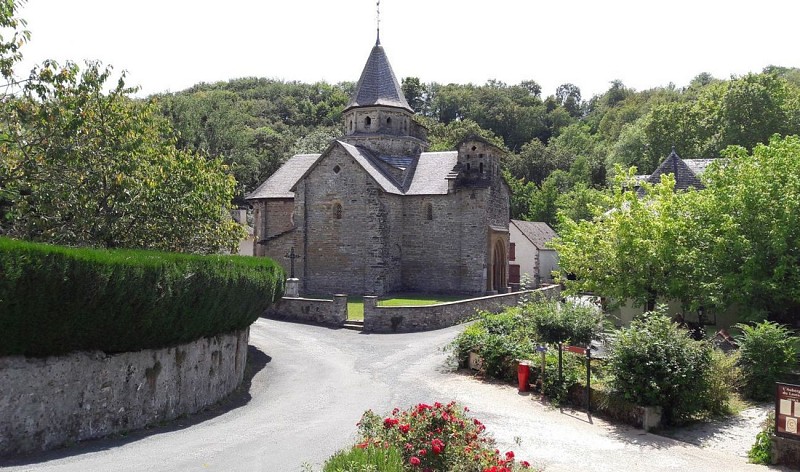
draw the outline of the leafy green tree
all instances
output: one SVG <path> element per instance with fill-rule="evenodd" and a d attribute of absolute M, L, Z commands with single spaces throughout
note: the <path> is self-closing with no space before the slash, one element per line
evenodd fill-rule
<path fill-rule="evenodd" d="M 236 183 L 219 161 L 176 149 L 168 121 L 160 117 L 154 104 L 133 101 L 127 96 L 133 91 L 124 84 L 124 73 L 114 86 L 108 84 L 112 70 L 90 62 L 82 72 L 72 62 L 60 67 L 53 62 L 48 62 L 34 70 L 20 95 L 7 103 L 2 117 L 9 132 L 9 139 L 2 146 L 2 158 L 11 175 L 13 189 L 7 196 L 9 203 L 4 229 L 13 236 L 65 245 L 144 248 L 191 252 L 215 252 L 236 247 L 243 232 L 227 213 Z"/>
<path fill-rule="evenodd" d="M 569 83 L 566 83 L 559 86 L 556 91 L 556 98 L 564 109 L 573 117 L 579 117 L 581 114 L 581 95 L 580 88 L 573 84 Z"/>
<path fill-rule="evenodd" d="M 768 316 L 792 324 L 800 315 L 800 216 L 800 137 L 794 136 L 784 137 L 774 136 L 767 145 L 756 145 L 751 154 L 742 147 L 729 148 L 725 153 L 726 163 L 707 170 L 705 175 L 708 206 L 703 213 L 708 216 L 705 225 L 711 228 L 715 249 L 711 252 L 712 262 L 708 265 L 714 268 L 727 296 L 740 304 L 751 318 L 762 319 Z"/>
<path fill-rule="evenodd" d="M 591 220 L 573 221 L 564 217 L 559 225 L 561 237 L 552 244 L 559 254 L 559 262 L 562 274 L 575 274 L 575 280 L 564 281 L 571 292 L 589 291 L 619 301 L 632 300 L 649 310 L 653 309 L 659 298 L 680 300 L 688 307 L 709 306 L 712 295 L 702 271 L 695 268 L 704 262 L 702 256 L 708 247 L 705 228 L 695 219 L 689 217 L 695 205 L 693 191 L 674 193 L 674 175 L 663 175 L 660 183 L 652 186 L 645 183 L 643 197 L 631 190 L 635 183 L 632 170 L 624 173 L 620 170 L 610 196 L 609 205 L 612 209 L 603 213 L 596 213 Z"/>

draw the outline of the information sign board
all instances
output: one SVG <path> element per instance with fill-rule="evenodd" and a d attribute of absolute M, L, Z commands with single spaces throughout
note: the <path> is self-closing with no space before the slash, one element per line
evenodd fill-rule
<path fill-rule="evenodd" d="M 800 418 L 800 385 L 777 383 L 776 388 L 775 413 L 775 429 L 777 435 L 794 439 L 800 439 L 800 433 L 798 430 L 798 422 Z"/>

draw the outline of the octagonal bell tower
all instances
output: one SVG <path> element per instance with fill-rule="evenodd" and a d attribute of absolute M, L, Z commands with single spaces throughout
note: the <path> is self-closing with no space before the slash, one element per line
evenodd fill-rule
<path fill-rule="evenodd" d="M 368 58 L 353 95 L 343 113 L 345 132 L 343 140 L 351 144 L 364 147 L 380 155 L 418 155 L 428 148 L 426 129 L 413 120 L 414 111 L 409 105 L 378 38 Z"/>

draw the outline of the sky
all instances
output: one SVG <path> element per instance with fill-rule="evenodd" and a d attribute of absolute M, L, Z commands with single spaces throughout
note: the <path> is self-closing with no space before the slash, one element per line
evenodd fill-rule
<path fill-rule="evenodd" d="M 707 72 L 720 79 L 762 70 L 767 64 L 800 68 L 800 35 L 797 28 L 800 6 L 798 0 L 671 0 L 667 1 L 589 0 L 381 0 L 381 41 L 398 78 L 417 77 L 423 82 L 482 84 L 493 78 L 511 85 L 533 79 L 542 86 L 544 96 L 554 93 L 559 84 L 572 83 L 579 86 L 585 99 L 604 92 L 615 79 L 637 90 L 669 85 L 686 86 L 698 73 Z M 139 96 L 185 89 L 195 84 L 245 77 L 260 77 L 307 82 L 357 81 L 376 37 L 376 0 L 136 0 L 27 0 L 17 15 L 26 20 L 32 39 L 23 49 L 24 61 L 16 70 L 25 77 L 32 66 L 46 59 L 82 61 L 99 60 L 127 72 L 128 84 L 140 86 Z"/>

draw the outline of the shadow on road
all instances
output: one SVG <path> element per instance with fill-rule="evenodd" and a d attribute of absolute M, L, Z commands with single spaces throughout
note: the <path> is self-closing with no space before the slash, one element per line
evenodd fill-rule
<path fill-rule="evenodd" d="M 103 438 L 86 440 L 63 448 L 44 452 L 6 457 L 0 457 L 0 468 L 6 467 L 39 464 L 69 457 L 108 450 L 155 435 L 177 431 L 190 427 L 240 408 L 248 404 L 252 397 L 250 391 L 253 377 L 259 372 L 271 361 L 271 357 L 252 345 L 248 345 L 248 355 L 242 384 L 226 398 L 194 414 L 155 424 L 142 429 L 126 433 L 117 433 Z"/>

